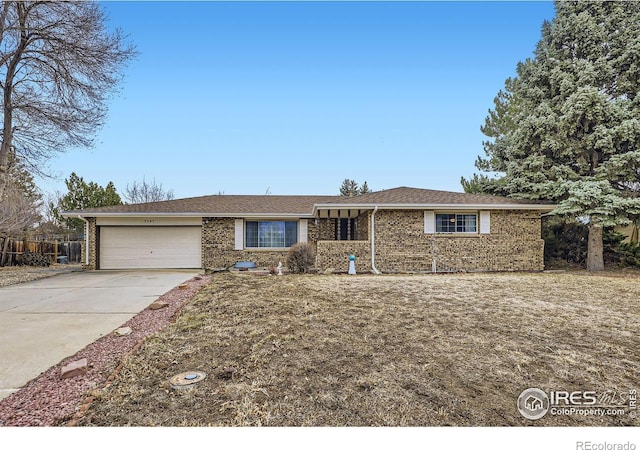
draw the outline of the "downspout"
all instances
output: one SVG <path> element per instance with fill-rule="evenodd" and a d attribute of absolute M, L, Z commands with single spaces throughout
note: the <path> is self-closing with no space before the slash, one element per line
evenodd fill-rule
<path fill-rule="evenodd" d="M 78 218 L 82 220 L 85 224 L 85 263 L 88 268 L 89 265 L 89 221 L 82 217 L 82 216 L 78 215 Z"/>
<path fill-rule="evenodd" d="M 315 244 L 316 244 L 315 260 L 315 264 L 316 270 L 318 267 L 318 243 L 320 240 L 320 233 L 321 235 L 320 229 L 319 218 L 317 215 L 315 218 L 315 224 L 316 228 L 317 236 Z M 319 211 L 318 214 L 319 216 Z"/>
<path fill-rule="evenodd" d="M 376 205 L 371 215 L 371 262 L 372 270 L 374 274 L 380 274 L 381 272 L 376 268 L 375 263 L 375 215 L 378 210 L 378 206 Z"/>

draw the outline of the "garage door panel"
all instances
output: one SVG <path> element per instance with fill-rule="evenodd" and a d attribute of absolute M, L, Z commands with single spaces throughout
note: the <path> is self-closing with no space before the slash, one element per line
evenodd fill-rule
<path fill-rule="evenodd" d="M 100 230 L 100 269 L 150 268 L 201 268 L 201 227 L 112 227 L 102 226 Z"/>

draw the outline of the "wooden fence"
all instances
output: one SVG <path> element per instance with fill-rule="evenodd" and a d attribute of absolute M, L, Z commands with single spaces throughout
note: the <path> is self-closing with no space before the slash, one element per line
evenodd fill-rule
<path fill-rule="evenodd" d="M 9 237 L 0 237 L 0 266 L 10 266 L 19 264 L 21 255 L 26 251 L 37 253 L 47 256 L 51 263 L 64 262 L 61 256 L 66 258 L 67 263 L 82 263 L 82 241 L 76 241 L 52 240 L 45 241 L 41 240 L 29 240 L 17 239 Z"/>

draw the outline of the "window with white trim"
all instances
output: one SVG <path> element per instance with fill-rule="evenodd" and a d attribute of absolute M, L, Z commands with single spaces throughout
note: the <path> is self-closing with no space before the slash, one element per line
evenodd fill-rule
<path fill-rule="evenodd" d="M 465 214 L 448 213 L 444 214 L 435 214 L 436 224 L 436 233 L 477 233 L 477 214 Z"/>
<path fill-rule="evenodd" d="M 286 248 L 290 247 L 298 242 L 298 221 L 245 221 L 245 248 Z"/>

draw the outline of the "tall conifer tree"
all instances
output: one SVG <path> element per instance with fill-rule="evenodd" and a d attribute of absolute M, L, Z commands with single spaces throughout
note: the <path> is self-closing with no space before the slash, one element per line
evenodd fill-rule
<path fill-rule="evenodd" d="M 483 144 L 487 157 L 478 159 L 476 165 L 480 170 L 504 174 L 499 186 L 514 198 L 542 199 L 557 202 L 556 214 L 587 222 L 589 226 L 589 236 L 587 266 L 588 270 L 604 270 L 602 227 L 627 223 L 632 216 L 640 213 L 640 200 L 637 187 L 640 180 L 640 10 L 640 2 L 559 1 L 555 3 L 556 16 L 552 21 L 543 23 L 542 35 L 533 57 L 518 64 L 516 77 L 507 80 L 504 89 L 498 95 L 481 131 L 490 139 Z"/>

